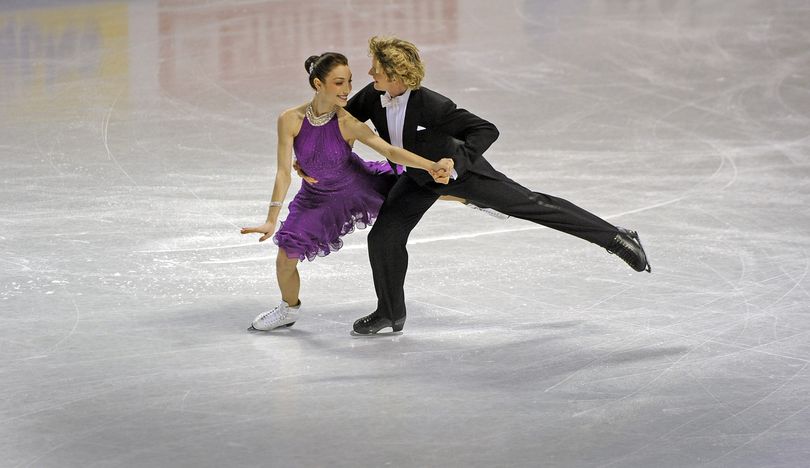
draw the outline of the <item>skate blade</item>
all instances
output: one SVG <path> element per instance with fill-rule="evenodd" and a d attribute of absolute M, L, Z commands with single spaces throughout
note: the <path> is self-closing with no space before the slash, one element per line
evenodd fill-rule
<path fill-rule="evenodd" d="M 268 330 L 261 330 L 257 329 L 252 325 L 246 329 L 248 330 L 246 331 L 255 332 L 269 332 L 276 329 L 281 328 L 287 328 L 291 327 L 296 323 L 294 322 L 287 324 Z"/>
<path fill-rule="evenodd" d="M 636 241 L 643 252 L 644 252 L 646 265 L 645 270 L 646 272 L 651 273 L 651 266 L 646 256 L 646 251 L 644 251 L 644 248 L 636 231 L 631 231 L 632 233 L 632 238 Z"/>
<path fill-rule="evenodd" d="M 394 331 L 390 326 L 386 328 L 391 331 L 385 331 L 381 330 L 376 333 L 367 334 L 363 334 L 355 332 L 354 330 L 350 331 L 351 336 L 367 338 L 379 337 L 383 337 L 398 336 L 403 334 L 403 331 Z"/>

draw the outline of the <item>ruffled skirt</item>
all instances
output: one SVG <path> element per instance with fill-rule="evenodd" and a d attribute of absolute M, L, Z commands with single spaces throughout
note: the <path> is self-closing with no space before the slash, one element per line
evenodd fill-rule
<path fill-rule="evenodd" d="M 288 257 L 311 261 L 318 257 L 322 257 L 340 249 L 343 245 L 342 237 L 354 231 L 372 225 L 388 192 L 396 181 L 396 176 L 387 162 L 365 161 L 357 157 L 356 163 L 339 177 L 320 181 L 313 185 L 303 182 L 301 188 L 289 205 L 289 215 L 274 236 L 273 241 L 286 252 Z"/>

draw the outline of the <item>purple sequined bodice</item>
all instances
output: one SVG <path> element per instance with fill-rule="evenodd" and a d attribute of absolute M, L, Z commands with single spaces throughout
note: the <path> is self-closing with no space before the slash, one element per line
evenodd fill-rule
<path fill-rule="evenodd" d="M 340 133 L 338 118 L 335 116 L 323 126 L 313 126 L 306 117 L 293 145 L 299 166 L 309 176 L 317 180 L 314 185 L 303 181 L 300 189 L 289 205 L 289 215 L 275 235 L 274 241 L 290 258 L 313 259 L 339 249 L 343 243 L 341 237 L 351 232 L 357 227 L 362 228 L 371 224 L 376 217 L 388 191 L 397 179 L 386 161 L 365 161 L 355 154 Z"/>
<path fill-rule="evenodd" d="M 321 181 L 336 181 L 344 178 L 344 173 L 353 169 L 351 165 L 362 164 L 362 160 L 352 153 L 352 149 L 343 138 L 340 130 L 337 115 L 328 122 L 321 126 L 313 126 L 306 117 L 299 132 L 294 141 L 294 149 L 297 161 L 304 172 L 309 176 Z"/>

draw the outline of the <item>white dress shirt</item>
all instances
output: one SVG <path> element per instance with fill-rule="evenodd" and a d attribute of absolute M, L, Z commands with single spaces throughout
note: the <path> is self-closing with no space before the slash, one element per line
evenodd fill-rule
<path fill-rule="evenodd" d="M 411 92 L 409 88 L 405 93 L 392 99 L 391 104 L 386 109 L 387 122 L 389 131 L 390 143 L 394 146 L 404 148 L 403 141 L 403 135 L 404 121 L 408 102 Z M 386 92 L 386 96 L 390 97 L 390 93 Z"/>
<path fill-rule="evenodd" d="M 403 139 L 403 133 L 405 116 L 407 108 L 407 105 L 411 92 L 409 88 L 405 93 L 396 97 L 391 97 L 387 91 L 386 96 L 391 99 L 391 103 L 385 108 L 390 141 L 391 145 L 397 147 L 404 148 Z M 457 179 L 457 174 L 454 168 L 451 174 L 451 179 Z M 403 166 L 403 171 L 407 171 L 407 167 Z"/>

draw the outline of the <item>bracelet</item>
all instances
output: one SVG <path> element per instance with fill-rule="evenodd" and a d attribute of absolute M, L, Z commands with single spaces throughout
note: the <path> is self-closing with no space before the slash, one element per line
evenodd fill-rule
<path fill-rule="evenodd" d="M 270 207 L 281 207 L 283 204 L 283 202 L 277 201 L 271 201 L 269 204 Z"/>

